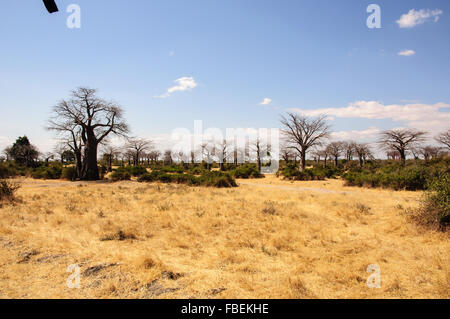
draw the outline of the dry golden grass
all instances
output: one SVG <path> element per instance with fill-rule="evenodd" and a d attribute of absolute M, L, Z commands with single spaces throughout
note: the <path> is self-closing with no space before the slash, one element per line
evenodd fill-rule
<path fill-rule="evenodd" d="M 342 181 L 286 182 L 271 176 L 260 180 L 239 181 L 240 187 L 232 189 L 199 188 L 180 185 L 145 184 L 135 182 L 105 183 L 79 183 L 25 180 L 18 194 L 21 200 L 13 205 L 4 205 L 0 210 L 0 297 L 5 298 L 304 298 L 449 298 L 450 277 L 449 234 L 420 229 L 411 223 L 405 211 L 418 206 L 421 193 L 344 187 Z M 365 270 L 370 263 L 381 266 L 381 289 L 369 289 L 365 283 L 370 274 Z M 65 283 L 70 274 L 66 271 L 69 264 L 78 264 L 81 268 L 81 289 L 69 289 Z"/>

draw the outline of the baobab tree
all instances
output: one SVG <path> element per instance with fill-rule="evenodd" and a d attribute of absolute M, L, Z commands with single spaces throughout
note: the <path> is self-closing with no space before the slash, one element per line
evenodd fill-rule
<path fill-rule="evenodd" d="M 161 156 L 161 152 L 157 150 L 154 150 L 150 151 L 148 155 L 150 159 L 152 164 L 157 162 L 160 156 Z"/>
<path fill-rule="evenodd" d="M 254 140 L 249 143 L 249 147 L 251 151 L 255 153 L 256 157 L 257 168 L 259 172 L 261 172 L 262 160 L 262 158 L 266 156 L 268 152 L 267 151 L 268 146 L 264 143 L 262 141 L 258 136 Z"/>
<path fill-rule="evenodd" d="M 226 139 L 223 139 L 223 141 L 217 144 L 217 157 L 219 162 L 220 168 L 221 171 L 225 171 L 225 165 L 227 162 L 227 157 L 229 156 L 228 151 L 228 143 Z"/>
<path fill-rule="evenodd" d="M 370 146 L 368 144 L 360 143 L 355 143 L 354 145 L 354 149 L 358 157 L 360 167 L 363 167 L 365 163 L 367 158 L 371 156 L 372 153 L 371 152 Z"/>
<path fill-rule="evenodd" d="M 110 144 L 106 144 L 108 145 L 104 145 L 102 149 L 103 153 L 103 156 L 107 163 L 107 171 L 110 172 L 112 171 L 112 165 L 114 161 L 114 159 L 120 155 L 121 151 L 120 147 Z"/>
<path fill-rule="evenodd" d="M 406 159 L 406 152 L 419 143 L 425 141 L 426 132 L 420 131 L 413 129 L 398 129 L 394 130 L 386 130 L 380 133 L 379 142 L 380 148 L 390 150 L 395 149 L 398 153 L 401 160 L 401 165 L 404 166 Z"/>
<path fill-rule="evenodd" d="M 172 165 L 173 162 L 172 151 L 168 149 L 164 153 L 164 158 L 163 160 L 165 164 Z"/>
<path fill-rule="evenodd" d="M 343 148 L 344 153 L 345 151 L 345 157 L 347 161 L 351 161 L 352 160 L 355 153 L 355 150 L 356 142 L 352 141 L 342 142 Z"/>
<path fill-rule="evenodd" d="M 445 131 L 447 132 L 443 132 L 436 137 L 435 136 L 435 140 L 439 143 L 442 144 L 449 149 L 450 149 L 450 130 Z"/>
<path fill-rule="evenodd" d="M 306 164 L 306 157 L 308 150 L 312 147 L 321 145 L 324 139 L 328 138 L 330 133 L 330 127 L 327 125 L 325 116 L 321 116 L 314 118 L 310 118 L 302 116 L 296 113 L 288 112 L 286 117 L 282 116 L 281 121 L 282 127 L 282 131 L 288 142 L 290 148 L 296 150 L 300 156 L 300 171 L 304 171 Z"/>
<path fill-rule="evenodd" d="M 292 149 L 287 146 L 288 145 L 284 145 L 281 147 L 280 154 L 280 159 L 284 161 L 286 165 L 288 165 L 293 155 Z"/>
<path fill-rule="evenodd" d="M 334 158 L 334 164 L 336 168 L 338 164 L 338 160 L 344 149 L 344 146 L 342 142 L 337 141 L 335 142 L 331 142 L 331 143 L 327 145 L 326 150 L 327 154 L 328 154 Z"/>
<path fill-rule="evenodd" d="M 133 165 L 135 166 L 139 165 L 140 160 L 142 155 L 146 152 L 150 151 L 152 147 L 152 141 L 142 138 L 129 138 L 128 141 L 126 148 L 133 154 Z"/>
<path fill-rule="evenodd" d="M 96 96 L 97 90 L 84 87 L 81 87 L 71 92 L 71 98 L 67 100 L 61 100 L 53 109 L 54 114 L 50 121 L 48 128 L 56 130 L 60 132 L 76 132 L 80 137 L 82 142 L 83 156 L 83 161 L 81 174 L 80 178 L 84 180 L 95 180 L 99 179 L 99 174 L 97 162 L 97 153 L 99 144 L 107 137 L 111 135 L 126 136 L 129 130 L 127 125 L 123 117 L 123 111 L 121 107 L 115 103 L 104 100 Z"/>

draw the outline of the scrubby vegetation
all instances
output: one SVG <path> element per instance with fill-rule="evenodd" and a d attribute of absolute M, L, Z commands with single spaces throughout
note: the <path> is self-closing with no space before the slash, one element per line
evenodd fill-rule
<path fill-rule="evenodd" d="M 128 180 L 132 179 L 131 178 L 131 174 L 127 168 L 125 167 L 119 167 L 118 169 L 114 170 L 110 176 L 113 181 Z"/>
<path fill-rule="evenodd" d="M 264 176 L 258 169 L 256 164 L 246 164 L 237 167 L 229 172 L 236 178 L 242 178 L 246 179 L 253 178 L 263 178 Z"/>
<path fill-rule="evenodd" d="M 46 165 L 40 166 L 34 169 L 31 173 L 31 177 L 38 179 L 60 179 L 62 174 L 62 168 L 63 170 L 62 164 L 54 162 L 55 163 L 52 163 L 47 166 Z"/>
<path fill-rule="evenodd" d="M 61 177 L 62 179 L 66 179 L 71 181 L 75 181 L 77 178 L 77 173 L 76 168 L 72 166 L 67 166 L 69 167 L 64 167 L 62 170 Z"/>
<path fill-rule="evenodd" d="M 426 190 L 438 176 L 447 175 L 450 173 L 449 158 L 419 163 L 410 162 L 404 167 L 396 162 L 378 162 L 364 168 L 357 168 L 348 171 L 341 176 L 345 179 L 347 185 L 352 186 L 378 187 L 391 188 L 397 190 L 403 189 L 408 190 Z"/>
<path fill-rule="evenodd" d="M 323 180 L 326 178 L 334 178 L 341 174 L 342 169 L 330 166 L 323 167 L 322 165 L 318 165 L 311 167 L 313 168 L 308 168 L 303 171 L 299 171 L 298 167 L 294 165 L 290 164 L 282 168 L 277 172 L 277 176 L 285 179 L 292 180 L 306 181 L 317 180 Z"/>
<path fill-rule="evenodd" d="M 450 224 L 450 178 L 449 174 L 443 174 L 434 179 L 429 185 L 422 205 L 418 210 L 413 211 L 412 216 L 414 220 L 420 224 L 437 229 L 446 230 Z"/>
<path fill-rule="evenodd" d="M 163 171 L 154 170 L 150 173 L 144 174 L 138 178 L 138 181 L 143 182 L 150 182 L 159 181 L 165 183 L 172 183 L 185 184 L 194 186 L 198 186 L 227 187 L 236 187 L 237 185 L 235 179 L 228 173 L 217 171 L 205 171 L 199 176 L 194 175 L 187 173 L 181 173 L 169 174 Z"/>

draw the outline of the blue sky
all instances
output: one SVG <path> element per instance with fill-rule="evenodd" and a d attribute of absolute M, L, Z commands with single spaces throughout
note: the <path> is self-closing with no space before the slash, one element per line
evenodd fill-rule
<path fill-rule="evenodd" d="M 99 89 L 100 96 L 117 101 L 123 106 L 134 135 L 160 139 L 179 126 L 192 129 L 194 120 L 203 120 L 205 127 L 278 127 L 280 114 L 290 109 L 310 115 L 327 112 L 337 138 L 371 139 L 379 129 L 399 127 L 431 128 L 433 134 L 449 128 L 450 118 L 450 1 L 413 1 L 300 1 L 222 0 L 165 1 L 56 0 L 61 12 L 49 15 L 40 0 L 30 1 L 7 1 L 0 12 L 0 97 L 0 147 L 4 147 L 20 135 L 26 134 L 43 151 L 51 150 L 51 134 L 44 129 L 52 105 L 78 86 L 88 86 Z M 367 5 L 377 3 L 381 9 L 381 29 L 369 29 L 366 25 Z M 74 2 L 81 7 L 81 29 L 68 29 L 66 7 Z M 266 98 L 272 101 L 267 105 L 259 105 Z M 159 98 L 175 86 L 171 94 Z"/>

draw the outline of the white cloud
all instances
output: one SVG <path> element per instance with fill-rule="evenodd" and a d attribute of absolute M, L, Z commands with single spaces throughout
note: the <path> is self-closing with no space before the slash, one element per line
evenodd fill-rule
<path fill-rule="evenodd" d="M 260 103 L 258 104 L 263 105 L 270 105 L 272 101 L 272 99 L 268 98 L 264 98 L 264 100 Z"/>
<path fill-rule="evenodd" d="M 169 54 L 169 56 L 174 56 L 175 54 L 175 52 L 174 51 L 170 51 Z"/>
<path fill-rule="evenodd" d="M 197 84 L 194 79 L 193 77 L 182 77 L 178 79 L 177 78 L 174 82 L 178 84 L 174 86 L 167 89 L 167 92 L 159 96 L 155 96 L 155 97 L 160 98 L 164 98 L 168 97 L 173 93 L 179 91 L 186 91 L 191 90 L 197 86 Z"/>
<path fill-rule="evenodd" d="M 399 105 L 397 104 L 387 105 L 374 101 L 358 101 L 341 108 L 325 108 L 312 110 L 292 109 L 291 110 L 306 116 L 316 116 L 324 114 L 340 118 L 354 118 L 377 119 L 390 119 L 396 122 L 404 123 L 409 127 L 430 131 L 435 133 L 449 129 L 450 117 L 450 112 L 442 109 L 450 109 L 450 104 L 443 103 L 439 103 L 431 105 L 423 104 L 411 104 Z"/>
<path fill-rule="evenodd" d="M 398 55 L 403 56 L 411 56 L 415 54 L 415 51 L 413 50 L 403 50 L 399 52 Z"/>
<path fill-rule="evenodd" d="M 341 131 L 337 132 L 332 132 L 330 137 L 334 140 L 346 140 L 365 141 L 369 141 L 374 139 L 380 131 L 381 130 L 375 127 L 369 127 L 368 129 L 362 130 Z"/>
<path fill-rule="evenodd" d="M 407 14 L 403 14 L 400 19 L 396 21 L 400 28 L 411 28 L 417 25 L 422 24 L 429 19 L 432 18 L 435 23 L 439 20 L 439 16 L 444 12 L 439 9 L 432 10 L 428 9 L 421 9 L 417 11 L 415 9 L 411 9 Z"/>

